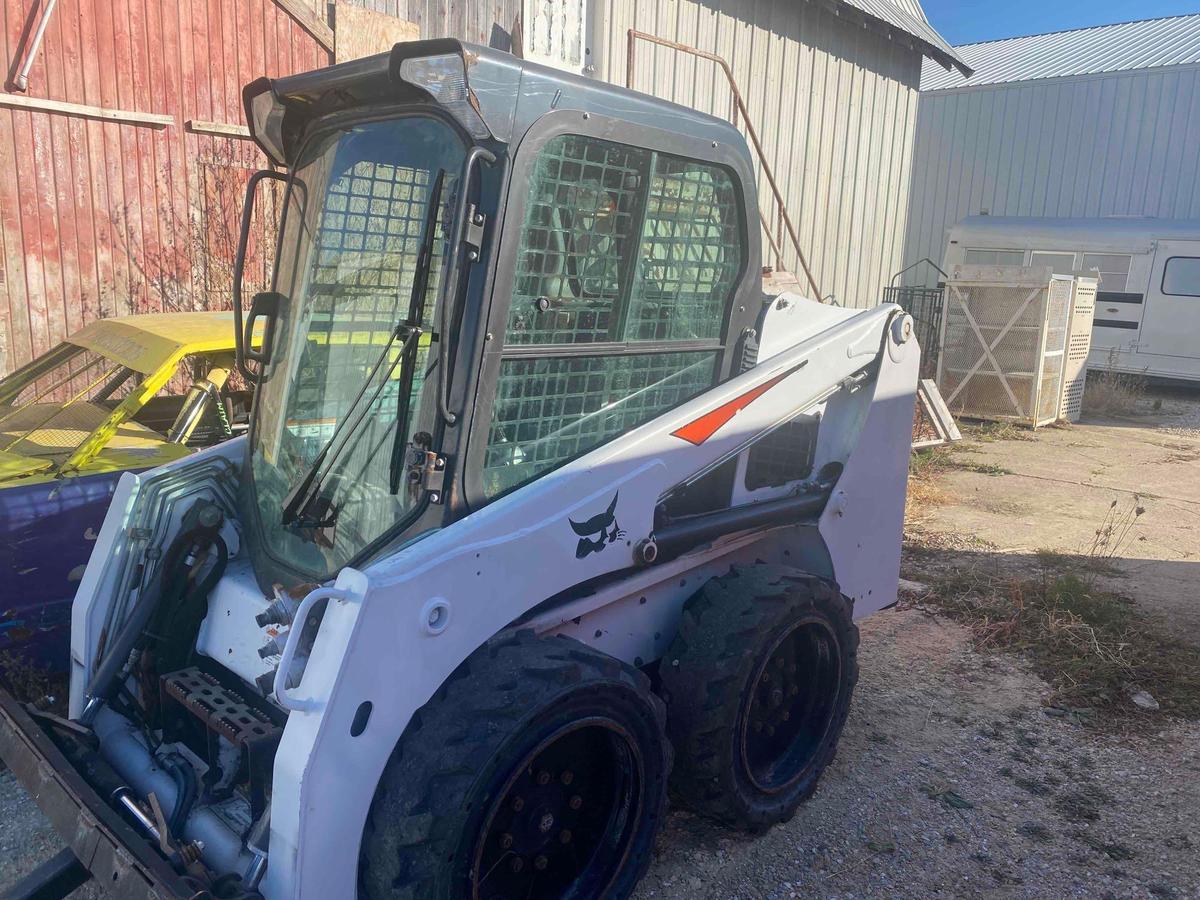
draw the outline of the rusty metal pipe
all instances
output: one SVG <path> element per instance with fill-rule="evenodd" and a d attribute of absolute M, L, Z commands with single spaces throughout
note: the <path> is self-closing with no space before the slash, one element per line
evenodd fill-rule
<path fill-rule="evenodd" d="M 626 86 L 633 90 L 635 73 L 635 43 L 640 40 L 689 54 L 715 63 L 722 69 L 734 97 L 735 113 L 739 113 L 744 120 L 747 134 L 759 157 L 763 172 L 774 196 L 782 219 L 797 255 L 800 264 L 816 299 L 820 300 L 822 295 L 801 249 L 797 231 L 786 211 L 784 199 L 767 162 L 767 158 L 757 133 L 753 126 L 747 107 L 738 88 L 730 66 L 724 58 L 704 50 L 633 29 L 628 30 Z M 768 227 L 768 240 L 771 232 Z"/>
<path fill-rule="evenodd" d="M 46 30 L 58 0 L 47 0 L 20 71 L 14 80 L 14 85 L 19 91 L 26 92 L 28 85 L 28 77 L 44 36 Z"/>

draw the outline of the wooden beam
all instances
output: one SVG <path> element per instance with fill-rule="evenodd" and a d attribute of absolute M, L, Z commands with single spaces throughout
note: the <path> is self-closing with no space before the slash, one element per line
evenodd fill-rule
<path fill-rule="evenodd" d="M 333 29 L 324 21 L 316 15 L 310 6 L 303 0 L 273 0 L 277 5 L 291 16 L 294 20 L 320 43 L 326 51 L 333 53 L 335 48 L 335 38 Z"/>
<path fill-rule="evenodd" d="M 187 120 L 185 125 L 188 130 L 194 133 L 245 139 L 249 139 L 251 135 L 247 126 L 200 120 Z"/>
<path fill-rule="evenodd" d="M 6 107 L 77 116 L 155 128 L 164 128 L 175 124 L 175 116 L 168 115 L 106 108 L 62 101 L 0 93 L 0 107 Z"/>

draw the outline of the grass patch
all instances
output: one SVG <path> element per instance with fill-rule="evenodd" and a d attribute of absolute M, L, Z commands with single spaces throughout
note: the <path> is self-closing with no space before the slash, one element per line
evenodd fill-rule
<path fill-rule="evenodd" d="M 1126 845 L 1115 841 L 1106 841 L 1087 832 L 1079 831 L 1074 833 L 1075 839 L 1097 852 L 1103 854 L 1112 860 L 1120 862 L 1132 860 L 1136 857 L 1136 853 Z"/>
<path fill-rule="evenodd" d="M 1039 576 L 1029 577 L 990 575 L 974 570 L 959 570 L 932 580 L 930 591 L 921 601 L 969 627 L 976 648 L 1021 652 L 1055 689 L 1054 705 L 1068 709 L 1102 711 L 1119 718 L 1153 715 L 1134 706 L 1129 695 L 1136 690 L 1149 692 L 1159 703 L 1163 712 L 1192 719 L 1200 718 L 1200 648 L 1179 639 L 1140 613 L 1131 601 L 1097 587 L 1090 576 L 1088 558 L 1076 558 L 1073 572 L 1065 556 L 1050 555 Z"/>
<path fill-rule="evenodd" d="M 985 443 L 1000 441 L 1031 441 L 1036 440 L 1031 430 L 1009 422 L 999 422 L 982 421 L 978 422 L 959 422 L 960 431 L 964 437 L 978 442 Z"/>
<path fill-rule="evenodd" d="M 955 459 L 951 464 L 953 468 L 969 471 L 992 476 L 1010 475 L 1014 473 L 1010 470 L 998 464 L 992 463 L 982 463 Z"/>
<path fill-rule="evenodd" d="M 906 522 L 912 524 L 920 521 L 930 509 L 948 501 L 948 495 L 938 483 L 940 476 L 951 467 L 950 448 L 945 446 L 917 450 L 911 454 L 906 499 Z"/>
<path fill-rule="evenodd" d="M 1031 822 L 1023 824 L 1017 828 L 1017 832 L 1023 836 L 1039 843 L 1047 843 L 1053 840 L 1052 832 L 1047 827 L 1040 824 Z"/>
<path fill-rule="evenodd" d="M 1113 350 L 1105 368 L 1088 371 L 1082 405 L 1084 413 L 1105 416 L 1135 413 L 1139 402 L 1147 392 L 1148 380 L 1144 373 L 1132 373 L 1115 371 L 1116 355 Z"/>

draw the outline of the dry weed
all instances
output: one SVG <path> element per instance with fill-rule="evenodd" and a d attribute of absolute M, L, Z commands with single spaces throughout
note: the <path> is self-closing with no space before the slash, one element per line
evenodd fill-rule
<path fill-rule="evenodd" d="M 1144 373 L 1131 373 L 1116 370 L 1117 357 L 1115 351 L 1111 351 L 1105 368 L 1090 370 L 1087 375 L 1083 400 L 1084 413 L 1095 415 L 1118 415 L 1136 412 L 1138 401 L 1146 394 L 1148 379 Z"/>

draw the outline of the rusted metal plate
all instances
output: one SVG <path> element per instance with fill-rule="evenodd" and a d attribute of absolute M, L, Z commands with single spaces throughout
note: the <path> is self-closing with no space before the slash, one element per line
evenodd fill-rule
<path fill-rule="evenodd" d="M 176 875 L 166 861 L 155 854 L 145 839 L 131 828 L 93 789 L 18 702 L 7 692 L 0 690 L 0 756 L 33 798 L 59 834 L 110 897 L 127 900 L 162 900 L 182 898 L 212 900 L 208 891 L 195 892 L 195 888 Z"/>

